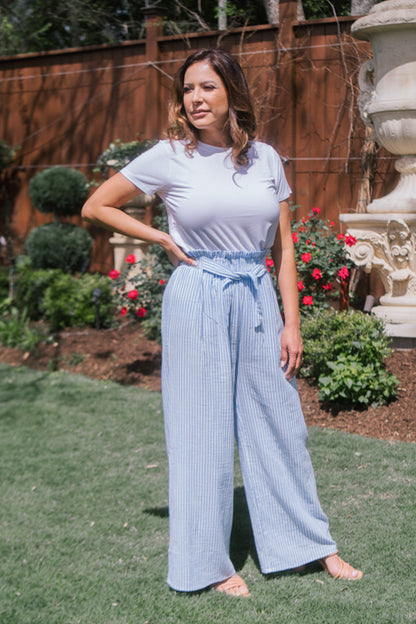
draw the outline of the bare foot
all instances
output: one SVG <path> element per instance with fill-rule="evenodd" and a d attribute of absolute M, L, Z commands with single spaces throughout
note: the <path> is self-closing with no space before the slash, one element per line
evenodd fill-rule
<path fill-rule="evenodd" d="M 227 595 L 236 596 L 250 596 L 247 586 L 241 577 L 234 573 L 234 575 L 223 581 L 212 585 L 212 588 L 218 591 L 226 593 Z"/>
<path fill-rule="evenodd" d="M 322 566 L 333 578 L 338 579 L 353 580 L 357 580 L 362 578 L 362 571 L 358 570 L 354 568 L 349 564 L 344 561 L 339 557 L 337 553 L 333 553 L 333 554 L 324 558 L 319 560 L 319 561 Z"/>

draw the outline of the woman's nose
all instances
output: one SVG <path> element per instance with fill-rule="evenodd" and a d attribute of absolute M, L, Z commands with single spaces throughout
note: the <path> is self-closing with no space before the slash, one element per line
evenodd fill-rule
<path fill-rule="evenodd" d="M 193 91 L 192 101 L 195 102 L 200 102 L 202 98 L 201 90 L 197 87 L 195 87 Z"/>

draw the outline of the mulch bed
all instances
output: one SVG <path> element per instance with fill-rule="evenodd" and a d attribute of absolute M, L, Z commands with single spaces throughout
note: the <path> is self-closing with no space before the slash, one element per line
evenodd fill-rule
<path fill-rule="evenodd" d="M 145 338 L 139 326 L 127 324 L 117 329 L 105 330 L 65 330 L 58 335 L 54 344 L 41 344 L 38 353 L 30 354 L 0 345 L 0 361 L 13 365 L 22 365 L 41 370 L 66 370 L 98 379 L 111 379 L 119 383 L 140 386 L 155 391 L 160 391 L 161 346 Z M 403 441 L 416 442 L 416 349 L 411 350 L 394 350 L 388 358 L 387 368 L 397 376 L 400 382 L 397 399 L 386 406 L 361 410 L 350 410 L 330 408 L 320 404 L 318 397 L 318 389 L 302 378 L 297 381 L 307 424 L 333 428 L 370 437 Z"/>

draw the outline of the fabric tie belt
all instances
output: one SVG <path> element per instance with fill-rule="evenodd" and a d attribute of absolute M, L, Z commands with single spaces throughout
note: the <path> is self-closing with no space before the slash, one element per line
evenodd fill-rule
<path fill-rule="evenodd" d="M 224 282 L 223 287 L 224 288 L 233 282 L 242 281 L 247 281 L 251 284 L 256 307 L 256 311 L 255 328 L 261 328 L 262 324 L 263 316 L 258 294 L 259 280 L 267 271 L 266 265 L 258 263 L 254 265 L 252 269 L 245 271 L 235 271 L 212 259 L 203 256 L 198 259 L 198 268 L 217 277 L 223 278 Z"/>

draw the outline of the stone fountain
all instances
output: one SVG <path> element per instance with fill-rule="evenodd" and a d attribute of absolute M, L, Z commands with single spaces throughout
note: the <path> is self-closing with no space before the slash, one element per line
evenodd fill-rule
<path fill-rule="evenodd" d="M 386 322 L 387 332 L 392 336 L 416 342 L 416 0 L 388 0 L 375 5 L 367 16 L 359 18 L 352 26 L 352 32 L 356 38 L 370 41 L 375 58 L 365 62 L 360 69 L 359 80 L 360 93 L 358 104 L 363 122 L 373 127 L 377 142 L 390 152 L 399 156 L 394 166 L 400 174 L 398 183 L 392 192 L 371 202 L 367 207 L 367 213 L 341 214 L 339 219 L 347 225 L 348 232 L 357 238 L 357 244 L 351 248 L 351 255 L 355 263 L 369 273 L 373 267 L 377 269 L 385 289 L 378 305 L 372 311 Z"/>

